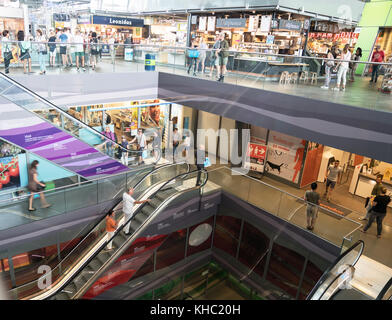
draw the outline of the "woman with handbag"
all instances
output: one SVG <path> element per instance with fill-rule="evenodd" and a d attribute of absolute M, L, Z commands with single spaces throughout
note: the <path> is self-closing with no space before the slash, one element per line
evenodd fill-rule
<path fill-rule="evenodd" d="M 23 61 L 24 69 L 24 74 L 33 72 L 31 70 L 31 58 L 30 53 L 31 45 L 30 41 L 25 41 L 25 35 L 24 31 L 21 30 L 17 32 L 18 45 L 20 49 L 20 60 Z M 28 72 L 27 73 L 27 68 L 26 65 L 28 65 Z"/>
<path fill-rule="evenodd" d="M 41 201 L 42 208 L 47 208 L 51 206 L 46 200 L 44 195 L 42 192 L 45 188 L 46 185 L 38 180 L 38 176 L 37 169 L 39 162 L 35 159 L 31 164 L 31 166 L 29 170 L 29 177 L 28 190 L 29 190 L 31 194 L 29 198 L 29 211 L 35 211 L 36 209 L 32 207 L 33 203 L 33 200 L 36 193 L 39 193 Z"/>
<path fill-rule="evenodd" d="M 9 39 L 9 32 L 8 30 L 4 30 L 2 33 L 3 37 L 1 42 L 2 44 L 2 56 L 4 60 L 5 71 L 5 75 L 9 73 L 9 68 L 10 62 L 13 58 L 12 51 L 12 46 Z"/>
<path fill-rule="evenodd" d="M 39 29 L 37 29 L 37 34 L 36 41 L 39 42 L 38 45 L 39 60 L 40 68 L 40 73 L 41 75 L 46 73 L 46 67 L 47 53 L 46 38 L 43 34 L 43 32 Z"/>
<path fill-rule="evenodd" d="M 331 75 L 332 69 L 333 68 L 335 64 L 334 61 L 330 60 L 327 60 L 325 63 L 325 82 L 323 86 L 320 88 L 323 89 L 328 90 L 331 79 Z M 327 58 L 328 59 L 335 59 L 335 46 L 333 46 L 329 51 L 328 49 Z"/>
<path fill-rule="evenodd" d="M 188 57 L 190 58 L 190 62 L 189 67 L 187 73 L 189 74 L 193 64 L 194 64 L 194 69 L 193 76 L 196 76 L 197 63 L 199 55 L 200 54 L 198 50 L 196 50 L 197 46 L 198 48 L 197 43 L 195 39 L 192 43 L 191 48 L 188 52 Z"/>

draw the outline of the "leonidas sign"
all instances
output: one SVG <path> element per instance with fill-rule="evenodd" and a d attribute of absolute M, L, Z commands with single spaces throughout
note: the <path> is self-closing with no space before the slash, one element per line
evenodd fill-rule
<path fill-rule="evenodd" d="M 93 24 L 112 25 L 122 26 L 139 27 L 143 27 L 144 25 L 144 20 L 142 19 L 135 19 L 119 17 L 105 16 L 93 15 Z"/>

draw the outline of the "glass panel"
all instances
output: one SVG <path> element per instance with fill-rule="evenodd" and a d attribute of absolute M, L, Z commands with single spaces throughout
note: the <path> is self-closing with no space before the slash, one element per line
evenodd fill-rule
<path fill-rule="evenodd" d="M 165 241 L 157 250 L 156 255 L 156 270 L 163 269 L 161 268 L 169 267 L 185 258 L 186 231 L 186 229 L 182 229 L 171 234 Z"/>
<path fill-rule="evenodd" d="M 10 274 L 10 270 L 8 260 L 8 258 L 2 258 L 4 259 L 0 259 L 0 274 L 1 280 L 5 286 L 5 288 L 11 289 L 12 288 L 12 284 Z"/>
<path fill-rule="evenodd" d="M 182 280 L 181 277 L 176 278 L 178 279 L 172 280 L 170 281 L 161 287 L 157 289 L 154 290 L 154 299 L 157 300 L 179 300 L 181 295 Z"/>

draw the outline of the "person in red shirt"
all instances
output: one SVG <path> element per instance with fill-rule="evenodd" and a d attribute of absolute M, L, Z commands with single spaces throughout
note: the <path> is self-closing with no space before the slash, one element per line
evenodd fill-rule
<path fill-rule="evenodd" d="M 380 62 L 380 63 L 384 61 L 385 54 L 384 53 L 381 49 L 380 51 L 381 46 L 379 45 L 377 45 L 375 50 L 373 53 L 372 58 L 372 62 Z M 378 72 L 380 65 L 373 65 L 372 68 L 372 74 L 370 82 L 372 82 L 376 83 L 377 81 L 378 76 Z"/>
<path fill-rule="evenodd" d="M 115 231 L 117 227 L 117 224 L 114 217 L 115 216 L 114 211 L 115 210 L 110 210 L 106 218 L 106 229 L 108 236 L 107 240 L 108 239 L 109 239 L 113 236 Z M 110 241 L 107 246 L 107 250 L 112 250 L 112 241 Z"/>

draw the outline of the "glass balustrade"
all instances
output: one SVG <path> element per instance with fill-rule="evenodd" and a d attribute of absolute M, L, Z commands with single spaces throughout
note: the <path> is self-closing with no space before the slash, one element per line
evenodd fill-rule
<path fill-rule="evenodd" d="M 226 83 L 315 99 L 358 107 L 392 112 L 392 103 L 389 95 L 392 90 L 392 62 L 374 63 L 363 61 L 345 61 L 337 59 L 331 60 L 310 56 L 279 55 L 262 52 L 228 51 L 227 73 L 223 81 Z M 133 72 L 156 71 L 169 73 L 216 81 L 217 77 L 215 62 L 216 51 L 209 49 L 196 49 L 199 53 L 199 58 L 190 58 L 192 48 L 141 44 L 116 44 L 113 49 L 113 54 L 100 58 L 96 70 L 91 70 L 89 48 L 86 48 L 86 73 L 105 72 Z M 61 66 L 60 55 L 57 53 L 56 67 L 47 69 L 47 74 L 70 74 L 84 71 Z M 23 68 L 19 60 L 15 58 L 16 62 L 11 64 L 11 74 L 17 74 L 22 72 Z M 348 65 L 364 66 L 361 74 L 354 75 Z M 379 75 L 377 83 L 370 82 L 372 71 L 377 66 Z M 38 74 L 38 55 L 33 54 L 32 59 L 33 70 Z M 339 81 L 341 90 L 345 78 L 346 80 L 346 91 L 340 91 L 336 89 Z M 38 45 L 37 41 L 33 43 L 33 52 Z M 203 71 L 202 62 L 200 58 L 205 57 Z M 12 42 L 13 46 L 17 48 L 17 42 Z M 194 70 L 195 59 L 198 66 Z"/>

